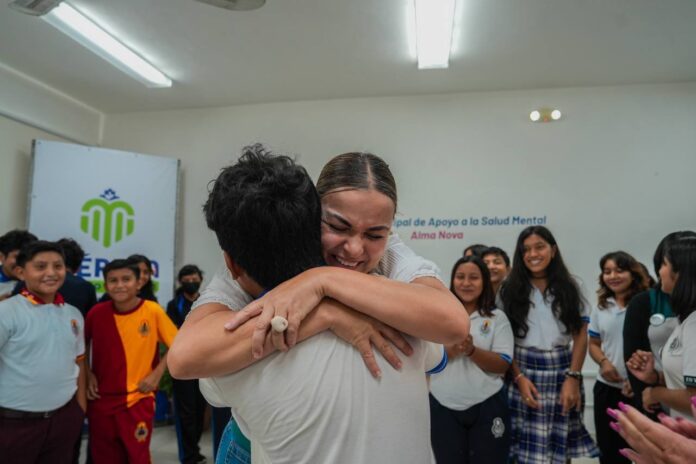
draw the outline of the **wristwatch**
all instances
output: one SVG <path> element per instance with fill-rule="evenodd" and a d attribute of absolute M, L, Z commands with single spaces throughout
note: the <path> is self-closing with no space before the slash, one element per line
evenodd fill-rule
<path fill-rule="evenodd" d="M 579 371 L 570 371 L 570 370 L 565 372 L 565 376 L 573 378 L 579 381 L 582 381 L 583 377 L 582 373 Z"/>

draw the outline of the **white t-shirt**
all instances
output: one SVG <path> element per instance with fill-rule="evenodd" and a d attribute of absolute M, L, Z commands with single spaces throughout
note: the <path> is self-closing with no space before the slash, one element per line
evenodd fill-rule
<path fill-rule="evenodd" d="M 623 329 L 626 312 L 626 308 L 620 308 L 612 297 L 607 300 L 607 308 L 603 309 L 598 307 L 593 308 L 590 320 L 588 331 L 590 337 L 601 339 L 601 348 L 607 358 L 615 367 L 621 377 L 625 379 L 628 378 L 623 356 Z M 609 382 L 598 373 L 597 380 L 608 385 L 621 389 L 623 385 L 621 382 Z"/>
<path fill-rule="evenodd" d="M 661 356 L 664 375 L 667 388 L 672 389 L 683 389 L 687 387 L 696 387 L 696 311 L 688 316 L 684 322 L 678 325 L 668 339 L 662 350 Z M 672 408 L 670 414 L 673 416 L 679 416 L 694 421 L 693 416 L 683 414 Z"/>
<path fill-rule="evenodd" d="M 200 381 L 201 392 L 213 406 L 230 406 L 242 432 L 261 447 L 271 463 L 409 463 L 420 464 L 434 462 L 431 452 L 428 389 L 425 372 L 440 363 L 443 352 L 441 346 L 413 338 L 408 339 L 415 351 L 412 356 L 402 358 L 403 368 L 399 371 L 385 367 L 381 379 L 374 379 L 366 368 L 358 351 L 329 332 L 324 332 L 301 343 L 286 353 L 276 353 L 236 374 Z M 378 353 L 378 362 L 384 366 L 386 362 Z"/>
<path fill-rule="evenodd" d="M 434 277 L 442 282 L 439 269 L 436 264 L 416 254 L 401 241 L 397 234 L 393 233 L 389 237 L 386 250 L 374 273 L 384 276 L 390 279 L 405 282 L 410 282 L 421 277 Z M 243 309 L 235 306 L 229 295 L 234 291 L 234 280 L 225 266 L 216 274 L 192 306 L 193 309 L 208 303 L 220 303 L 234 310 Z"/>
<path fill-rule="evenodd" d="M 484 401 L 499 391 L 503 386 L 503 375 L 486 372 L 464 355 L 455 359 L 450 359 L 445 370 L 431 378 L 431 393 L 442 405 L 450 409 L 462 411 Z M 470 331 L 476 348 L 496 352 L 510 364 L 514 350 L 514 338 L 510 324 L 504 312 L 494 309 L 492 318 L 483 316 L 477 311 L 470 315 L 471 327 Z"/>
<path fill-rule="evenodd" d="M 523 347 L 534 348 L 540 350 L 551 350 L 558 347 L 568 346 L 572 340 L 572 335 L 568 333 L 564 324 L 558 319 L 555 316 L 552 309 L 552 299 L 550 296 L 548 301 L 545 300 L 542 292 L 537 288 L 533 286 L 530 296 L 531 302 L 527 318 L 527 322 L 529 329 L 525 338 L 515 338 L 516 344 Z M 586 322 L 589 322 L 589 309 L 586 305 L 582 305 L 580 309 L 581 318 Z"/>

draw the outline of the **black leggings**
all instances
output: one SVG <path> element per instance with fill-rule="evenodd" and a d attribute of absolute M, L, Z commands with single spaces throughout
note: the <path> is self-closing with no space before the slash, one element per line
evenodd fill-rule
<path fill-rule="evenodd" d="M 632 400 L 624 397 L 619 389 L 597 381 L 593 389 L 594 399 L 594 415 L 597 443 L 601 453 L 600 460 L 600 464 L 630 464 L 631 461 L 619 454 L 619 450 L 628 446 L 621 436 L 609 426 L 611 419 L 606 412 L 607 408 L 617 409 L 619 400 L 628 403 Z"/>
<path fill-rule="evenodd" d="M 464 411 L 451 410 L 442 405 L 430 394 L 431 426 L 431 441 L 437 464 L 459 464 L 470 463 L 507 464 L 510 446 L 510 421 L 506 388 L 502 387 L 500 391 L 484 401 L 471 407 Z"/>

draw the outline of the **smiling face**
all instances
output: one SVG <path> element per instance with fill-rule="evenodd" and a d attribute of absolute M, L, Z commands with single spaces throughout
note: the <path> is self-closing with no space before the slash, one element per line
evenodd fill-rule
<path fill-rule="evenodd" d="M 454 274 L 452 284 L 455 293 L 465 306 L 469 309 L 476 309 L 477 304 L 483 290 L 483 277 L 481 272 L 476 264 L 469 262 L 458 266 Z"/>
<path fill-rule="evenodd" d="M 26 288 L 47 303 L 53 302 L 56 293 L 64 283 L 66 270 L 63 257 L 58 253 L 54 251 L 45 251 L 38 253 L 22 267 L 17 266 L 15 270 L 19 278 L 25 282 Z"/>
<path fill-rule="evenodd" d="M 389 197 L 374 190 L 341 190 L 327 193 L 322 199 L 322 240 L 323 256 L 326 264 L 367 273 L 375 269 L 385 250 L 395 211 L 394 203 Z"/>
<path fill-rule="evenodd" d="M 142 262 L 138 262 L 138 266 L 140 271 L 139 281 L 138 282 L 139 288 L 143 287 L 147 284 L 150 279 L 152 274 L 152 270 L 146 263 L 141 261 Z"/>
<path fill-rule="evenodd" d="M 547 269 L 556 252 L 556 247 L 551 245 L 537 234 L 532 234 L 523 241 L 523 259 L 526 267 L 534 277 L 540 278 L 545 276 Z"/>
<path fill-rule="evenodd" d="M 605 263 L 602 270 L 602 279 L 605 285 L 616 295 L 620 295 L 628 291 L 632 283 L 632 276 L 630 271 L 620 268 L 613 259 L 608 259 Z"/>
<path fill-rule="evenodd" d="M 483 256 L 483 261 L 487 266 L 490 272 L 491 281 L 495 289 L 503 281 L 508 274 L 510 270 L 502 256 L 495 254 L 490 253 Z"/>
<path fill-rule="evenodd" d="M 140 286 L 139 280 L 131 269 L 125 268 L 110 270 L 105 278 L 105 284 L 107 292 L 114 302 L 120 305 L 127 303 L 133 302 L 137 300 L 137 296 Z"/>

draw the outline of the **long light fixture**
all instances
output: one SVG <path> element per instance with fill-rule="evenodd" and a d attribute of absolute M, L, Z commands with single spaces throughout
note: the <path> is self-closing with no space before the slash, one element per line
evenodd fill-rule
<path fill-rule="evenodd" d="M 81 13 L 68 4 L 64 2 L 42 17 L 47 22 L 124 72 L 144 83 L 147 87 L 164 88 L 172 86 L 172 80 L 163 73 L 142 58 Z"/>
<path fill-rule="evenodd" d="M 446 68 L 449 66 L 449 58 L 454 24 L 455 0 L 415 0 L 418 69 Z"/>

